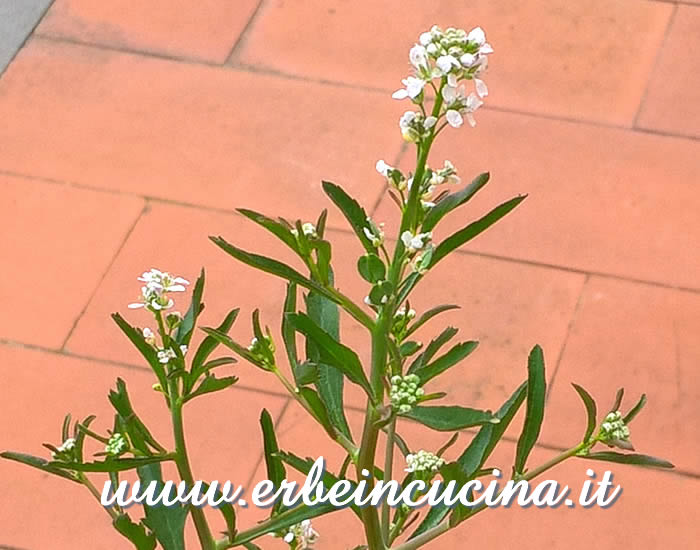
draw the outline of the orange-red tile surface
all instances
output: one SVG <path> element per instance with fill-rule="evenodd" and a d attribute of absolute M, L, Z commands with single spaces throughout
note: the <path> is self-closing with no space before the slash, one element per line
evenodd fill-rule
<path fill-rule="evenodd" d="M 128 0 L 101 2 L 90 0 L 56 0 L 36 32 L 50 36 L 65 38 L 117 48 L 125 48 L 161 54 L 220 63 L 224 62 L 255 10 L 258 0 L 223 1 L 219 0 L 185 0 L 174 3 L 161 1 L 135 2 Z"/>
<path fill-rule="evenodd" d="M 583 405 L 575 400 L 570 382 L 578 383 L 588 389 L 598 400 L 601 417 L 611 409 L 618 386 L 627 389 L 622 411 L 630 410 L 644 392 L 648 397 L 648 404 L 632 425 L 632 441 L 640 452 L 661 454 L 676 464 L 679 469 L 700 474 L 698 433 L 700 429 L 700 382 L 695 374 L 700 355 L 697 328 L 700 323 L 700 296 L 686 292 L 658 288 L 643 284 L 632 284 L 593 277 L 585 287 L 549 401 L 550 410 L 543 434 L 544 441 L 561 445 L 570 445 L 584 426 L 583 417 L 578 423 L 578 430 L 558 418 L 572 419 L 583 414 Z"/>
<path fill-rule="evenodd" d="M 121 196 L 11 176 L 1 175 L 0 180 L 0 255 L 3 267 L 0 277 L 0 301 L 3 313 L 0 317 L 0 338 L 57 348 L 61 346 L 107 270 L 111 262 L 142 210 L 143 202 L 140 198 Z"/>
<path fill-rule="evenodd" d="M 36 39 L 21 52 L 0 83 L 2 127 L 0 137 L 5 145 L 0 152 L 0 168 L 111 189 L 231 210 L 242 203 L 254 208 L 289 211 L 300 205 L 319 209 L 323 195 L 318 183 L 323 179 L 340 182 L 365 203 L 371 204 L 378 196 L 380 184 L 373 176 L 377 155 L 393 158 L 400 148 L 395 125 L 402 108 L 380 94 L 371 95 L 331 85 L 320 85 L 233 70 L 186 64 Z M 36 152 L 41 150 L 41 162 L 37 162 Z"/>
<path fill-rule="evenodd" d="M 395 237 L 396 214 L 373 167 L 378 158 L 397 163 L 402 144 L 396 120 L 411 105 L 389 98 L 409 69 L 407 50 L 429 25 L 483 26 L 495 50 L 486 80 L 491 91 L 475 129 L 444 130 L 430 158 L 432 167 L 453 160 L 465 182 L 481 171 L 491 170 L 492 183 L 434 231 L 436 242 L 515 194 L 530 193 L 521 207 L 431 273 L 411 297 L 418 312 L 439 302 L 461 304 L 416 334 L 424 343 L 448 323 L 461 329 L 456 340 L 479 339 L 479 349 L 430 388 L 449 391 L 447 402 L 495 409 L 525 376 L 527 353 L 536 342 L 543 346 L 551 385 L 541 442 L 559 448 L 576 442 L 584 427 L 584 411 L 568 382 L 583 383 L 595 396 L 603 413 L 619 385 L 628 388 L 627 404 L 646 391 L 650 402 L 631 428 L 637 451 L 663 456 L 678 464 L 678 474 L 612 467 L 625 493 L 611 510 L 500 510 L 487 513 L 428 547 L 451 550 L 477 544 L 495 548 L 616 548 L 622 544 L 644 550 L 694 547 L 698 538 L 698 386 L 693 373 L 699 359 L 700 310 L 699 127 L 696 74 L 700 7 L 642 0 L 440 2 L 298 2 L 266 0 L 253 18 L 256 1 L 148 2 L 57 0 L 0 79 L 0 303 L 0 446 L 42 454 L 41 441 L 57 442 L 62 414 L 99 414 L 98 429 L 110 426 L 106 393 L 118 375 L 127 379 L 135 405 L 166 445 L 171 445 L 167 413 L 141 360 L 108 316 L 118 310 L 137 326 L 152 324 L 147 312 L 126 309 L 139 295 L 139 273 L 155 266 L 195 280 L 201 267 L 208 269 L 202 325 L 216 325 L 231 307 L 242 308 L 231 334 L 244 345 L 251 338 L 250 315 L 257 306 L 277 339 L 284 282 L 235 262 L 206 239 L 213 234 L 305 269 L 276 239 L 232 210 L 240 206 L 311 221 L 327 206 L 338 288 L 359 302 L 369 291 L 354 267 L 361 250 L 338 211 L 325 199 L 319 184 L 323 178 L 339 182 L 386 226 L 388 243 Z M 244 483 L 264 477 L 258 420 L 261 408 L 268 408 L 276 421 L 281 447 L 301 455 L 326 455 L 335 470 L 344 456 L 283 391 L 275 378 L 242 361 L 224 369 L 241 377 L 238 387 L 188 404 L 186 422 L 196 475 Z M 126 547 L 98 506 L 81 489 L 2 460 L 0 470 L 0 546 L 27 550 Z M 361 527 L 351 513 L 341 512 L 315 522 L 322 535 L 321 550 L 346 549 L 361 541 Z M 412 449 L 435 448 L 448 438 L 402 420 L 400 428 Z M 579 488 L 590 465 L 602 473 L 604 464 L 570 461 L 547 476 Z M 343 318 L 342 337 L 369 363 L 367 331 Z M 522 410 L 492 462 L 509 472 Z M 349 421 L 359 439 L 363 392 L 348 382 Z M 252 526 L 266 512 L 250 508 L 239 510 L 239 527 Z M 551 458 L 555 451 L 537 447 L 529 467 Z M 465 431 L 447 457 L 456 457 L 473 435 Z M 405 146 L 400 165 L 409 170 L 415 151 Z M 267 536 L 260 542 L 263 549 L 284 548 Z M 222 528 L 218 511 L 208 510 L 216 532 Z M 189 293 L 175 297 L 180 312 L 189 304 Z M 198 547 L 190 524 L 187 548 Z M 405 467 L 396 456 L 395 475 Z"/>
<path fill-rule="evenodd" d="M 700 145 L 698 141 L 623 131 L 507 113 L 477 112 L 478 124 L 475 129 L 445 131 L 439 137 L 431 156 L 432 166 L 441 167 L 444 159 L 452 160 L 466 183 L 481 172 L 490 171 L 492 180 L 469 204 L 445 219 L 435 232 L 438 240 L 483 215 L 498 204 L 519 194 L 528 194 L 528 198 L 502 222 L 467 246 L 471 250 L 587 271 L 605 273 L 696 289 L 700 288 L 700 255 L 694 252 L 700 239 L 700 228 L 695 213 L 700 206 L 696 183 L 700 178 Z M 379 221 L 396 218 L 394 202 L 385 197 L 375 218 Z"/>
<path fill-rule="evenodd" d="M 700 137 L 700 114 L 696 107 L 700 99 L 700 61 L 696 53 L 700 45 L 700 7 L 680 5 L 677 9 L 670 32 L 660 53 L 658 61 L 649 84 L 649 89 L 641 110 L 637 126 L 671 133 Z"/>
<path fill-rule="evenodd" d="M 363 10 L 351 2 L 317 0 L 303 4 L 275 1 L 264 3 L 240 57 L 243 62 L 254 67 L 266 67 L 292 74 L 386 89 L 397 89 L 409 69 L 407 51 L 421 33 L 434 25 L 465 27 L 482 26 L 495 50 L 487 80 L 491 89 L 489 104 L 511 109 L 568 117 L 630 125 L 636 113 L 672 11 L 672 5 L 655 2 L 588 0 L 580 2 L 538 0 L 521 3 L 505 0 L 431 2 L 394 0 L 369 4 Z"/>

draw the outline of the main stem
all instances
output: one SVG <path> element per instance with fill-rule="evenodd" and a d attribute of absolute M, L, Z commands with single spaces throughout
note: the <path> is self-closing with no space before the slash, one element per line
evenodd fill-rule
<path fill-rule="evenodd" d="M 383 403 L 384 388 L 383 383 L 386 368 L 387 356 L 387 339 L 388 322 L 385 312 L 381 311 L 372 332 L 372 358 L 370 382 L 377 403 Z M 375 405 L 372 400 L 368 399 L 362 438 L 357 468 L 358 479 L 362 478 L 362 471 L 367 470 L 370 474 L 368 481 L 368 491 L 372 490 L 374 483 L 373 479 L 379 428 L 375 425 L 379 415 Z M 385 546 L 377 509 L 371 505 L 361 508 L 361 513 L 369 550 L 384 550 Z"/>
<path fill-rule="evenodd" d="M 174 399 L 171 403 L 171 412 L 175 443 L 175 462 L 181 479 L 185 482 L 188 487 L 194 487 L 194 478 L 188 456 L 186 446 L 184 431 L 182 411 L 182 404 L 178 399 Z M 202 550 L 215 550 L 216 544 L 208 524 L 205 517 L 203 509 L 199 507 L 191 506 L 190 510 L 197 534 Z M 177 392 L 176 381 L 170 381 L 171 397 L 173 389 Z"/>

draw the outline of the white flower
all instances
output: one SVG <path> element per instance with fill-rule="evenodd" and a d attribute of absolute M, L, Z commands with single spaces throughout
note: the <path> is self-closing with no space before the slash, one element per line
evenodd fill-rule
<path fill-rule="evenodd" d="M 454 56 L 450 55 L 443 55 L 436 60 L 436 64 L 438 68 L 443 74 L 447 74 L 454 68 L 460 68 L 460 64 L 458 60 Z"/>
<path fill-rule="evenodd" d="M 456 74 L 452 73 L 451 73 L 447 75 L 447 83 L 448 87 L 452 87 L 452 88 L 456 87 L 458 83 L 458 79 Z"/>
<path fill-rule="evenodd" d="M 464 53 L 460 58 L 460 63 L 466 68 L 470 68 L 476 64 L 478 60 L 478 59 L 474 54 L 468 53 Z"/>
<path fill-rule="evenodd" d="M 446 118 L 449 125 L 455 128 L 460 128 L 463 124 L 463 118 L 458 110 L 451 109 L 446 112 Z"/>
<path fill-rule="evenodd" d="M 486 97 L 488 94 L 488 89 L 484 81 L 480 79 L 476 78 L 474 78 L 475 87 L 477 95 L 481 98 Z"/>
<path fill-rule="evenodd" d="M 447 105 L 450 106 L 456 102 L 461 101 L 465 99 L 465 90 L 464 85 L 460 85 L 459 87 L 445 86 L 442 90 L 441 94 Z"/>
<path fill-rule="evenodd" d="M 475 43 L 480 46 L 484 45 L 486 40 L 485 33 L 481 27 L 476 27 L 469 32 L 467 36 L 468 41 Z"/>
<path fill-rule="evenodd" d="M 320 537 L 319 533 L 314 530 L 310 520 L 306 519 L 301 522 L 301 523 L 291 526 L 283 538 L 285 542 L 291 545 L 296 542 L 295 548 L 299 550 L 311 550 Z"/>
<path fill-rule="evenodd" d="M 363 231 L 365 235 L 372 244 L 373 247 L 377 248 L 382 245 L 384 241 L 385 235 L 382 229 L 384 225 L 384 223 L 376 224 L 369 217 L 366 219 L 368 226 L 364 227 Z"/>
<path fill-rule="evenodd" d="M 145 342 L 152 346 L 156 344 L 156 338 L 154 332 L 149 328 L 147 327 L 142 329 L 142 332 Z"/>
<path fill-rule="evenodd" d="M 177 356 L 175 352 L 171 349 L 164 349 L 158 351 L 157 355 L 160 363 L 165 364 L 169 363 L 170 359 L 175 359 Z"/>
<path fill-rule="evenodd" d="M 401 236 L 401 239 L 404 245 L 410 254 L 422 249 L 431 239 L 433 235 L 429 232 L 413 235 L 410 231 L 404 231 Z"/>
<path fill-rule="evenodd" d="M 157 269 L 153 268 L 149 272 L 144 272 L 138 280 L 146 283 L 149 287 L 162 290 L 164 292 L 181 292 L 186 290 L 185 285 L 191 284 L 187 280 L 181 277 L 173 276 L 167 272 L 163 272 Z"/>
<path fill-rule="evenodd" d="M 472 114 L 484 103 L 477 96 L 472 93 L 467 98 L 465 109 L 466 111 L 466 117 L 469 123 L 472 127 L 476 126 L 476 122 Z"/>
<path fill-rule="evenodd" d="M 437 118 L 433 116 L 429 116 L 425 118 L 423 125 L 426 130 L 428 130 L 432 128 L 437 122 Z"/>
<path fill-rule="evenodd" d="M 392 94 L 392 98 L 397 99 L 402 99 L 409 98 L 413 99 L 419 96 L 422 92 L 426 82 L 420 78 L 409 76 L 401 82 L 405 85 L 405 89 L 400 89 Z"/>
<path fill-rule="evenodd" d="M 428 46 L 432 41 L 433 37 L 431 33 L 432 32 L 425 32 L 421 34 L 419 38 L 419 42 L 424 46 Z"/>
<path fill-rule="evenodd" d="M 386 177 L 389 177 L 389 172 L 393 170 L 394 168 L 386 163 L 384 160 L 378 160 L 375 166 L 377 172 Z"/>
<path fill-rule="evenodd" d="M 316 229 L 313 223 L 306 222 L 302 224 L 302 231 L 305 236 L 314 238 L 317 237 Z M 297 229 L 291 229 L 291 232 L 295 237 L 299 237 Z"/>
<path fill-rule="evenodd" d="M 145 307 L 150 308 L 155 311 L 164 310 L 173 307 L 174 301 L 165 295 L 164 291 L 162 289 L 152 286 L 147 285 L 142 287 L 142 301 L 134 303 L 128 305 L 129 308 L 134 309 Z"/>
<path fill-rule="evenodd" d="M 75 448 L 76 440 L 73 438 L 68 438 L 55 450 L 58 452 L 52 452 L 52 458 L 57 459 L 60 454 L 68 452 Z"/>
<path fill-rule="evenodd" d="M 405 470 L 407 472 L 422 472 L 435 473 L 445 464 L 445 460 L 432 453 L 420 449 L 417 453 L 407 455 L 406 460 L 407 466 Z"/>
<path fill-rule="evenodd" d="M 415 44 L 411 49 L 409 53 L 409 59 L 411 64 L 417 69 L 426 68 L 428 63 L 426 48 L 422 45 Z"/>
<path fill-rule="evenodd" d="M 494 51 L 491 45 L 487 43 L 484 43 L 479 49 L 479 53 L 482 55 L 487 55 L 493 53 Z"/>
<path fill-rule="evenodd" d="M 188 352 L 188 346 L 183 344 L 184 345 L 180 345 L 180 350 L 183 356 Z"/>

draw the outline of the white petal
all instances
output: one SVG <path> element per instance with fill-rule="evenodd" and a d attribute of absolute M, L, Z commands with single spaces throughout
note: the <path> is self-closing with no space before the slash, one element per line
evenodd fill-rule
<path fill-rule="evenodd" d="M 494 51 L 491 45 L 487 43 L 484 43 L 479 49 L 479 53 L 484 55 L 493 53 Z"/>
<path fill-rule="evenodd" d="M 404 231 L 401 236 L 401 239 L 404 245 L 404 246 L 409 247 L 410 244 L 413 237 L 412 233 L 409 231 Z"/>
<path fill-rule="evenodd" d="M 453 74 L 448 74 L 447 78 L 447 82 L 448 86 L 453 87 L 453 88 L 457 86 L 457 75 Z"/>
<path fill-rule="evenodd" d="M 474 117 L 471 113 L 467 113 L 466 116 L 468 122 L 471 127 L 475 127 L 476 125 L 476 121 Z"/>
<path fill-rule="evenodd" d="M 419 41 L 423 46 L 427 46 L 432 40 L 432 36 L 430 32 L 425 32 L 420 35 Z"/>
<path fill-rule="evenodd" d="M 294 539 L 295 538 L 293 533 L 288 533 L 284 536 L 283 540 L 288 543 L 291 543 Z"/>
<path fill-rule="evenodd" d="M 470 42 L 474 42 L 480 45 L 484 45 L 486 38 L 485 33 L 481 27 L 477 27 L 470 31 L 467 37 Z"/>
<path fill-rule="evenodd" d="M 463 125 L 463 119 L 460 113 L 456 110 L 451 109 L 446 112 L 446 118 L 451 127 L 458 128 Z"/>
<path fill-rule="evenodd" d="M 423 125 L 425 129 L 429 129 L 433 127 L 436 123 L 437 122 L 437 118 L 433 116 L 427 116 L 425 120 Z"/>
<path fill-rule="evenodd" d="M 145 307 L 145 304 L 143 303 L 131 303 L 133 304 L 129 304 L 127 307 L 131 309 L 136 309 L 140 308 Z"/>
<path fill-rule="evenodd" d="M 443 98 L 447 103 L 448 105 L 452 103 L 456 100 L 458 95 L 457 88 L 449 86 L 445 86 L 442 90 L 441 94 Z"/>
<path fill-rule="evenodd" d="M 463 66 L 468 68 L 473 66 L 477 59 L 475 55 L 469 53 L 465 53 L 460 57 L 460 61 Z"/>
<path fill-rule="evenodd" d="M 392 94 L 392 98 L 401 100 L 406 98 L 409 97 L 408 91 L 405 89 L 399 89 Z"/>
<path fill-rule="evenodd" d="M 419 78 L 412 77 L 408 77 L 404 82 L 406 85 L 406 89 L 407 93 L 410 98 L 414 98 L 420 95 L 425 85 L 425 81 Z"/>
<path fill-rule="evenodd" d="M 479 97 L 486 97 L 488 94 L 488 90 L 487 86 L 483 80 L 476 78 L 474 79 L 475 87 L 476 91 Z"/>
<path fill-rule="evenodd" d="M 392 168 L 383 160 L 378 160 L 375 166 L 377 172 L 384 176 L 388 176 L 388 171 Z"/>

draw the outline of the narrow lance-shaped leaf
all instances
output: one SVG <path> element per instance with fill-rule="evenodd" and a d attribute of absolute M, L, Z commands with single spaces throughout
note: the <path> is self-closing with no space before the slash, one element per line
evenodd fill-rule
<path fill-rule="evenodd" d="M 321 357 L 323 361 L 343 372 L 351 381 L 361 386 L 367 392 L 370 397 L 374 398 L 372 390 L 364 372 L 358 356 L 353 350 L 336 341 L 304 313 L 286 315 L 295 329 L 314 341 L 318 348 Z"/>
<path fill-rule="evenodd" d="M 183 318 L 181 324 L 179 325 L 175 334 L 175 339 L 178 345 L 189 345 L 198 318 L 204 309 L 204 304 L 201 302 L 203 293 L 205 281 L 205 271 L 202 269 L 193 289 L 191 304 Z"/>
<path fill-rule="evenodd" d="M 408 370 L 408 374 L 412 374 L 429 362 L 439 350 L 439 349 L 456 335 L 459 329 L 452 327 L 446 327 L 437 337 L 431 340 L 423 352 L 413 361 Z"/>
<path fill-rule="evenodd" d="M 456 406 L 414 406 L 410 412 L 400 415 L 418 422 L 437 431 L 453 431 L 490 423 L 498 423 L 499 421 L 491 412 Z"/>
<path fill-rule="evenodd" d="M 70 472 L 54 466 L 46 459 L 23 453 L 8 451 L 0 452 L 0 457 L 5 459 L 14 461 L 40 470 L 47 473 L 54 475 L 79 483 L 81 482 Z"/>
<path fill-rule="evenodd" d="M 230 376 L 218 378 L 213 374 L 207 373 L 195 390 L 190 393 L 184 398 L 183 402 L 187 402 L 196 397 L 206 394 L 223 390 L 238 382 L 238 377 L 234 376 Z"/>
<path fill-rule="evenodd" d="M 518 475 L 524 471 L 527 459 L 538 438 L 544 416 L 544 411 L 546 392 L 546 384 L 544 358 L 541 347 L 536 345 L 531 352 L 528 361 L 528 380 L 526 410 L 526 415 L 522 431 L 517 445 L 514 470 Z"/>
<path fill-rule="evenodd" d="M 431 363 L 422 367 L 414 372 L 420 379 L 422 385 L 430 380 L 441 374 L 461 361 L 473 352 L 479 344 L 475 341 L 468 341 L 456 345 L 443 355 Z"/>
<path fill-rule="evenodd" d="M 642 394 L 637 404 L 624 416 L 623 421 L 626 424 L 628 424 L 636 417 L 646 404 L 647 401 L 646 394 Z"/>
<path fill-rule="evenodd" d="M 450 310 L 459 309 L 459 306 L 451 304 L 446 304 L 437 306 L 425 312 L 413 322 L 406 333 L 406 338 L 412 334 L 422 326 L 434 317 L 442 313 Z"/>
<path fill-rule="evenodd" d="M 208 336 L 203 339 L 196 352 L 192 360 L 191 367 L 192 374 L 196 378 L 202 371 L 202 367 L 219 344 L 217 340 L 210 336 Z M 239 308 L 235 308 L 228 313 L 220 325 L 216 329 L 218 332 L 227 334 L 236 320 L 240 310 Z"/>
<path fill-rule="evenodd" d="M 322 399 L 320 398 L 318 393 L 309 387 L 300 387 L 298 390 L 301 397 L 311 409 L 315 417 L 330 437 L 335 440 L 337 436 L 335 430 L 334 424 L 331 420 L 330 413 Z"/>
<path fill-rule="evenodd" d="M 500 205 L 478 220 L 470 224 L 461 230 L 455 233 L 440 243 L 435 249 L 432 257 L 431 268 L 452 251 L 460 247 L 477 236 L 506 215 L 522 202 L 527 196 L 519 196 L 508 201 Z"/>
<path fill-rule="evenodd" d="M 489 180 L 490 176 L 488 172 L 479 175 L 466 187 L 460 191 L 451 194 L 441 200 L 432 208 L 426 214 L 422 227 L 422 231 L 431 231 L 443 217 L 456 208 L 464 204 L 474 196 Z"/>
<path fill-rule="evenodd" d="M 597 409 L 595 401 L 591 396 L 582 386 L 572 383 L 572 385 L 582 400 L 586 409 L 587 417 L 587 427 L 584 436 L 583 441 L 588 442 L 593 434 L 597 426 Z"/>
<path fill-rule="evenodd" d="M 236 210 L 243 215 L 266 229 L 277 237 L 289 247 L 297 253 L 299 253 L 298 243 L 291 231 L 285 224 L 261 214 L 251 210 L 243 208 L 240 208 Z"/>
<path fill-rule="evenodd" d="M 294 373 L 298 361 L 298 356 L 295 333 L 294 329 L 289 323 L 286 317 L 286 313 L 295 313 L 297 309 L 297 287 L 295 283 L 289 282 L 287 286 L 286 294 L 283 309 L 281 332 L 290 367 Z"/>
<path fill-rule="evenodd" d="M 285 466 L 277 455 L 279 449 L 271 416 L 267 410 L 263 409 L 260 419 L 260 423 L 263 435 L 263 443 L 264 455 L 268 479 L 273 483 L 275 488 L 278 488 L 286 476 Z M 272 513 L 279 509 L 280 502 L 279 501 L 274 505 Z"/>
<path fill-rule="evenodd" d="M 180 504 L 176 504 L 172 506 L 165 506 L 162 502 L 155 506 L 144 505 L 146 517 L 143 522 L 155 535 L 164 550 L 185 550 L 184 530 L 188 509 Z M 160 494 L 164 487 L 161 465 L 156 463 L 143 466 L 138 468 L 139 478 L 143 487 L 147 487 L 152 482 L 156 483 L 156 494 Z M 175 490 L 174 487 L 168 496 L 172 497 Z"/>
<path fill-rule="evenodd" d="M 367 216 L 365 211 L 356 200 L 351 197 L 339 186 L 331 182 L 323 181 L 322 186 L 324 191 L 344 215 L 367 252 L 374 254 L 375 250 L 370 240 L 364 232 L 364 228 L 368 227 Z"/>
<path fill-rule="evenodd" d="M 161 452 L 164 451 L 163 447 L 159 444 L 135 411 L 131 403 L 126 385 L 123 379 L 117 377 L 116 386 L 116 390 L 110 390 L 108 397 L 110 402 L 119 416 L 125 428 L 134 447 L 146 454 L 150 454 L 151 452 L 147 445 Z"/>
<path fill-rule="evenodd" d="M 113 528 L 130 541 L 137 550 L 154 550 L 157 545 L 155 534 L 148 532 L 143 524 L 139 523 L 134 523 L 127 514 L 121 514 L 113 520 Z"/>
<path fill-rule="evenodd" d="M 631 453 L 627 454 L 608 451 L 603 452 L 596 452 L 585 455 L 576 455 L 583 459 L 596 460 L 624 464 L 661 468 L 671 469 L 676 466 L 666 460 L 647 455 Z"/>
<path fill-rule="evenodd" d="M 112 318 L 126 336 L 131 341 L 146 360 L 154 372 L 162 388 L 167 388 L 167 380 L 164 367 L 160 362 L 157 355 L 157 351 L 150 345 L 145 340 L 141 332 L 132 327 L 119 313 L 113 313 Z"/>
<path fill-rule="evenodd" d="M 142 466 L 175 459 L 172 455 L 142 457 L 115 459 L 83 463 L 73 463 L 58 461 L 53 461 L 48 464 L 52 467 L 85 472 L 117 472 L 135 469 Z"/>

